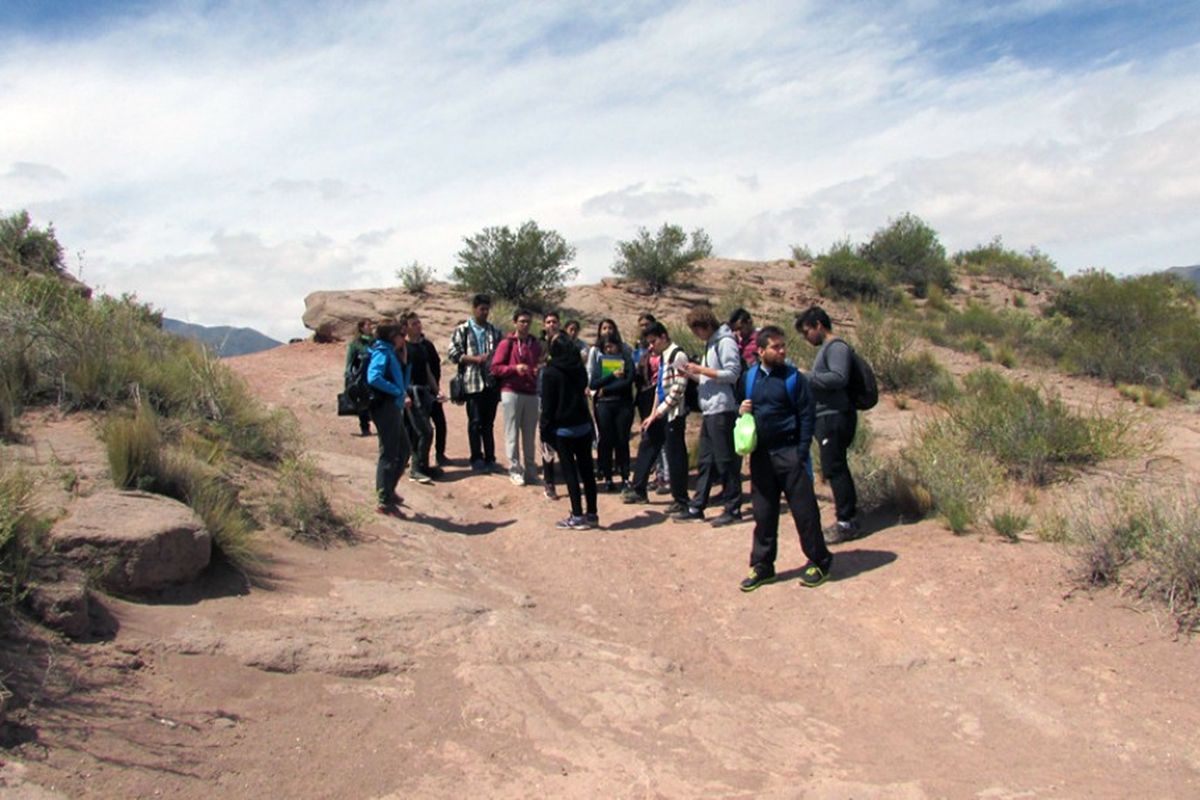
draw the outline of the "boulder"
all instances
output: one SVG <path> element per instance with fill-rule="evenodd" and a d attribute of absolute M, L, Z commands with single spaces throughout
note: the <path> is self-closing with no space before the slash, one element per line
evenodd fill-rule
<path fill-rule="evenodd" d="M 84 638 L 91 633 L 91 599 L 86 586 L 86 579 L 83 573 L 76 568 L 57 575 L 54 580 L 38 579 L 29 584 L 26 602 L 34 617 L 50 628 L 57 630 L 74 639 Z"/>
<path fill-rule="evenodd" d="M 102 587 L 119 594 L 144 594 L 194 580 L 209 564 L 212 546 L 211 537 L 201 521 L 189 507 L 172 499 L 142 492 L 103 490 L 70 505 L 69 515 L 54 525 L 50 535 L 55 552 L 95 576 Z"/>
<path fill-rule="evenodd" d="M 395 318 L 405 311 L 414 308 L 420 299 L 400 289 L 388 289 L 375 289 L 324 291 L 313 292 L 305 298 L 305 310 L 302 319 L 305 326 L 313 331 L 318 341 L 344 341 L 354 337 L 358 320 L 365 318 L 376 320 Z"/>

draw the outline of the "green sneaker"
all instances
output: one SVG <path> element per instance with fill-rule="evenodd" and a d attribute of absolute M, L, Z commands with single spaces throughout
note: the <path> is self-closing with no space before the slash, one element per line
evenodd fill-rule
<path fill-rule="evenodd" d="M 819 586 L 827 580 L 829 576 L 829 567 L 823 569 L 815 564 L 810 563 L 802 569 L 799 579 L 803 587 L 814 588 Z"/>
<path fill-rule="evenodd" d="M 746 592 L 752 591 L 763 585 L 776 582 L 776 575 L 773 569 L 760 566 L 752 566 L 749 571 L 747 576 L 740 584 L 741 591 Z"/>

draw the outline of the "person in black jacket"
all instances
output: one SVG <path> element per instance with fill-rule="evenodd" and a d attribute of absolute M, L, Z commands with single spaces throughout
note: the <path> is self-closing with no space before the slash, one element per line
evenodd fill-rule
<path fill-rule="evenodd" d="M 570 498 L 571 514 L 556 524 L 558 528 L 581 530 L 597 526 L 599 522 L 597 510 L 597 490 L 591 448 L 593 433 L 593 423 L 586 399 L 587 378 L 579 349 L 573 340 L 563 332 L 551 339 L 549 359 L 543 373 L 540 430 L 543 442 L 551 442 L 561 461 L 564 480 Z M 580 485 L 581 480 L 586 498 L 586 514 L 582 503 Z"/>
<path fill-rule="evenodd" d="M 740 413 L 754 415 L 758 443 L 750 458 L 752 506 L 755 523 L 749 573 L 740 586 L 742 591 L 749 592 L 776 579 L 775 567 L 781 494 L 785 497 L 795 523 L 807 564 L 802 568 L 799 579 L 804 586 L 817 587 L 827 579 L 833 558 L 825 544 L 808 461 L 815 421 L 812 395 L 804 375 L 786 363 L 786 340 L 782 329 L 766 325 L 758 335 L 759 362 L 746 377 L 749 397 L 740 405 Z"/>
<path fill-rule="evenodd" d="M 620 476 L 622 490 L 627 489 L 630 461 L 629 442 L 634 410 L 633 398 L 634 365 L 631 353 L 624 346 L 616 331 L 600 336 L 596 346 L 600 354 L 591 373 L 590 388 L 594 391 L 596 420 L 599 434 L 597 447 L 599 474 L 605 481 L 605 490 L 610 493 L 618 490 L 614 478 Z"/>

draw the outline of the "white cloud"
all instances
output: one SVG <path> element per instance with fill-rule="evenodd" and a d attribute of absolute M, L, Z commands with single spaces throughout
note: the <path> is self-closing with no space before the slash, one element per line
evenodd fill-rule
<path fill-rule="evenodd" d="M 0 47 L 0 107 L 22 110 L 5 116 L 0 148 L 12 164 L 0 177 L 0 211 L 28 208 L 40 223 L 53 221 L 68 251 L 86 250 L 85 276 L 112 291 L 133 291 L 178 318 L 255 327 L 279 338 L 298 334 L 303 297 L 313 289 L 389 284 L 397 267 L 416 259 L 447 275 L 463 237 L 488 226 L 534 220 L 576 243 L 581 279 L 594 280 L 609 271 L 614 242 L 667 221 L 708 230 L 720 255 L 780 257 L 794 241 L 820 249 L 842 236 L 862 237 L 907 210 L 924 216 L 954 249 L 1001 234 L 1012 246 L 1040 245 L 1069 270 L 1096 264 L 1118 270 L 1196 262 L 1200 235 L 1189 211 L 1200 201 L 1194 146 L 1200 115 L 1200 48 L 1195 43 L 1133 61 L 1082 61 L 1067 70 L 1005 56 L 947 70 L 931 42 L 937 37 L 1069 11 L 1075 4 L 1042 0 L 983 6 L 927 0 L 822 4 L 764 0 L 735 6 L 691 0 L 668 5 L 514 2 L 500 14 L 486 5 L 366 2 L 291 6 L 286 17 L 257 4 L 180 2 L 80 37 L 43 41 L 9 34 Z"/>

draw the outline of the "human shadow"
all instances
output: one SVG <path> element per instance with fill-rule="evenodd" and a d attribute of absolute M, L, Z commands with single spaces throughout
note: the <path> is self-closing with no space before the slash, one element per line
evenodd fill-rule
<path fill-rule="evenodd" d="M 605 530 L 613 531 L 642 529 L 663 523 L 668 518 L 664 512 L 646 509 L 637 515 L 605 526 Z"/>
<path fill-rule="evenodd" d="M 426 525 L 443 532 L 467 536 L 487 535 L 516 523 L 517 519 L 512 519 L 497 521 L 484 521 L 472 523 L 459 523 L 449 519 L 431 516 L 420 512 L 414 512 L 406 518 L 409 522 Z"/>
<path fill-rule="evenodd" d="M 849 550 L 835 554 L 829 580 L 834 581 L 846 580 L 892 563 L 899 557 L 893 551 L 875 550 Z M 777 574 L 777 582 L 783 582 L 798 579 L 802 573 L 802 568 L 794 568 Z"/>

